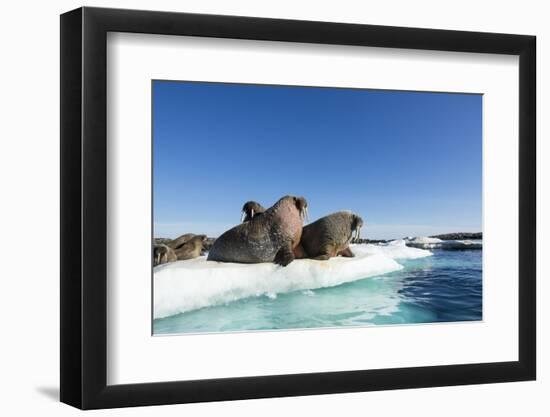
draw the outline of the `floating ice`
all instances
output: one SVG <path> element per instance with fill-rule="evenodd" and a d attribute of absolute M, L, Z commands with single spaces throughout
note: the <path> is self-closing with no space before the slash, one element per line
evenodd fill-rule
<path fill-rule="evenodd" d="M 442 240 L 437 238 L 423 237 L 417 237 L 413 239 L 408 239 L 406 243 L 408 247 L 409 246 L 417 248 L 428 249 L 441 247 L 441 245 L 443 241 Z"/>
<path fill-rule="evenodd" d="M 353 281 L 392 272 L 404 268 L 394 259 L 410 259 L 432 255 L 429 251 L 407 247 L 403 241 L 382 246 L 372 245 L 351 245 L 356 256 L 352 258 L 337 257 L 326 261 L 318 261 L 306 259 L 295 260 L 285 268 L 271 263 L 249 264 L 226 263 L 207 261 L 205 256 L 189 260 L 164 264 L 154 268 L 154 318 L 161 318 L 209 306 L 222 304 L 254 296 L 264 296 L 273 297 L 277 294 L 301 290 L 301 291 L 334 286 Z"/>
<path fill-rule="evenodd" d="M 450 250 L 475 249 L 482 249 L 482 240 L 447 240 L 445 241 L 437 238 L 423 237 L 417 237 L 412 239 L 407 239 L 404 241 L 408 247 L 409 246 L 413 248 L 430 249 L 434 249 L 436 248 Z"/>
<path fill-rule="evenodd" d="M 448 250 L 455 249 L 482 249 L 482 240 L 452 240 L 450 241 L 444 241 L 442 244 L 442 249 L 450 249 Z"/>
<path fill-rule="evenodd" d="M 356 253 L 368 253 L 372 254 L 376 253 L 380 253 L 393 259 L 415 259 L 433 255 L 432 253 L 424 249 L 420 249 L 413 247 L 408 247 L 406 240 L 395 240 L 388 243 L 376 245 L 369 244 L 365 245 L 361 244 L 357 245 L 351 245 L 352 250 Z"/>

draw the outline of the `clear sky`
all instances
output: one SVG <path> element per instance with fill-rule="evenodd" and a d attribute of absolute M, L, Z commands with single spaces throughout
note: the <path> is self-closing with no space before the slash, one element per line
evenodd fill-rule
<path fill-rule="evenodd" d="M 347 89 L 183 82 L 153 81 L 153 146 L 154 236 L 173 237 L 187 232 L 204 233 L 214 237 L 239 222 L 241 206 L 248 200 L 255 200 L 268 207 L 284 194 L 303 195 L 308 201 L 311 221 L 335 211 L 346 209 L 359 213 L 367 224 L 361 235 L 372 238 L 394 238 L 460 231 L 481 231 L 482 215 L 482 95 Z"/>

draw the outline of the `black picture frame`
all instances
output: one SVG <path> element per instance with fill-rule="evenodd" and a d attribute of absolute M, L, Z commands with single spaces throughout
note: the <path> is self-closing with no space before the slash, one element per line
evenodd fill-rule
<path fill-rule="evenodd" d="M 304 21 L 83 7 L 61 15 L 61 306 L 60 310 L 61 330 L 61 401 L 82 409 L 104 408 L 322 394 L 532 380 L 536 378 L 536 124 L 536 38 L 531 36 Z M 106 40 L 108 32 L 121 32 L 362 46 L 518 55 L 519 62 L 519 361 L 317 373 L 117 385 L 107 386 L 106 302 L 107 182 Z"/>

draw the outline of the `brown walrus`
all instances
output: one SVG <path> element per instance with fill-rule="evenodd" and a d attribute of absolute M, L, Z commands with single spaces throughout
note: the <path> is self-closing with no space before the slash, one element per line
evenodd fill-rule
<path fill-rule="evenodd" d="M 153 251 L 154 256 L 153 261 L 154 266 L 169 262 L 173 262 L 177 260 L 177 257 L 173 249 L 168 246 L 164 244 L 155 244 Z"/>
<path fill-rule="evenodd" d="M 206 235 L 194 235 L 191 239 L 187 241 L 176 249 L 175 248 L 174 252 L 178 260 L 186 260 L 195 258 L 201 255 L 203 247 L 203 242 L 207 239 Z"/>
<path fill-rule="evenodd" d="M 241 222 L 246 222 L 251 220 L 255 216 L 260 215 L 267 210 L 259 203 L 255 201 L 248 201 L 243 205 L 242 212 Z M 297 259 L 305 258 L 306 256 L 301 245 L 297 245 L 293 250 L 294 256 Z M 307 216 L 306 219 L 307 222 Z"/>
<path fill-rule="evenodd" d="M 186 233 L 166 243 L 167 246 L 173 249 L 177 249 L 197 235 L 190 233 Z"/>
<path fill-rule="evenodd" d="M 249 221 L 256 215 L 261 214 L 267 210 L 260 204 L 254 201 L 247 201 L 243 206 L 242 211 L 241 222 L 245 222 Z"/>
<path fill-rule="evenodd" d="M 349 211 L 340 211 L 319 219 L 303 228 L 300 246 L 303 248 L 305 257 L 318 260 L 325 260 L 340 255 L 346 257 L 353 257 L 354 255 L 349 246 L 354 233 L 356 238 L 360 238 L 360 230 L 363 225 L 363 221 L 361 217 Z"/>
<path fill-rule="evenodd" d="M 168 245 L 174 241 L 172 241 L 165 244 L 154 244 L 154 258 L 153 262 L 155 266 L 169 262 L 174 262 L 180 260 L 186 260 L 195 258 L 201 255 L 203 248 L 203 242 L 207 239 L 206 235 L 201 235 L 187 234 L 187 240 L 176 248 L 171 247 Z"/>
<path fill-rule="evenodd" d="M 251 220 L 240 224 L 225 232 L 217 238 L 209 252 L 207 259 L 211 261 L 246 263 L 274 262 L 284 267 L 294 260 L 293 250 L 300 242 L 304 216 L 307 212 L 307 202 L 304 197 L 285 196 L 259 216 L 254 216 Z"/>

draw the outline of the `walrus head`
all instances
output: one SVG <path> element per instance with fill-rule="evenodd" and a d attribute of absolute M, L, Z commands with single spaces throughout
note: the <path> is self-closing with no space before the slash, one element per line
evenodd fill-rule
<path fill-rule="evenodd" d="M 207 236 L 203 234 L 199 235 L 195 235 L 190 239 L 182 245 L 175 250 L 188 250 L 192 248 L 198 248 L 202 249 L 203 245 L 203 244 L 207 238 Z"/>
<path fill-rule="evenodd" d="M 307 200 L 303 197 L 295 197 L 295 196 L 291 198 L 293 198 L 301 217 L 307 221 L 309 220 L 308 211 L 308 207 Z"/>
<path fill-rule="evenodd" d="M 154 266 L 169 262 L 176 261 L 176 256 L 173 249 L 163 244 L 158 244 L 160 245 L 155 245 L 154 250 L 154 260 L 153 262 Z"/>
<path fill-rule="evenodd" d="M 249 221 L 256 215 L 263 213 L 266 209 L 258 203 L 254 201 L 247 201 L 243 206 L 242 210 L 241 223 Z"/>
<path fill-rule="evenodd" d="M 199 235 L 197 235 L 193 237 L 190 241 L 193 245 L 200 246 L 201 250 L 203 249 L 203 245 L 207 238 L 207 236 L 203 234 Z"/>
<path fill-rule="evenodd" d="M 352 221 L 351 228 L 352 232 L 354 232 L 354 239 L 356 240 L 360 239 L 360 235 L 361 227 L 362 229 L 364 223 L 361 217 L 353 213 L 352 217 Z"/>
<path fill-rule="evenodd" d="M 304 197 L 298 196 L 286 195 L 278 200 L 275 204 L 266 211 L 270 213 L 276 212 L 282 208 L 280 207 L 294 207 L 297 209 L 301 219 L 308 219 L 308 205 L 307 201 Z"/>
<path fill-rule="evenodd" d="M 300 214 L 301 219 L 308 219 L 307 204 L 307 200 L 303 197 L 298 197 L 291 195 L 286 195 L 274 204 L 273 209 L 283 204 L 294 203 Z"/>

